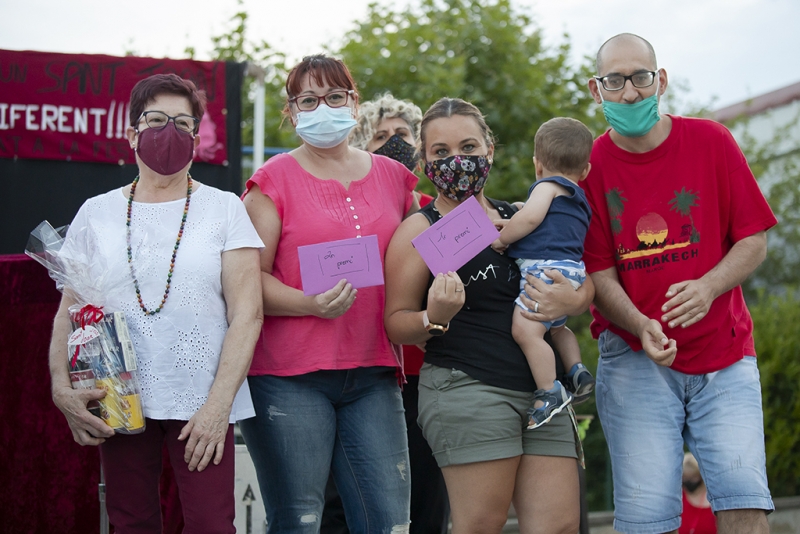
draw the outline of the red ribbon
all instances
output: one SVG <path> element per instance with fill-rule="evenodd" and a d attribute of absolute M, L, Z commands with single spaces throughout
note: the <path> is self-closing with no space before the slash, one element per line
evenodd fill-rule
<path fill-rule="evenodd" d="M 103 319 L 104 315 L 102 311 L 102 306 L 98 307 L 90 304 L 88 304 L 83 307 L 74 315 L 74 319 L 79 323 L 82 330 L 87 326 L 97 323 Z M 80 344 L 76 346 L 75 352 L 71 360 L 70 365 L 71 368 L 75 366 L 79 353 L 81 345 Z"/>

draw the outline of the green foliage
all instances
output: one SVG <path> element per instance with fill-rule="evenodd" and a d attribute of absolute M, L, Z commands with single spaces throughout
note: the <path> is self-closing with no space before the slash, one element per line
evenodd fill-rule
<path fill-rule="evenodd" d="M 716 96 L 710 98 L 705 102 L 698 101 L 689 97 L 691 90 L 690 84 L 686 79 L 670 76 L 669 81 L 668 89 L 661 98 L 659 104 L 659 109 L 661 113 L 700 117 L 706 117 L 710 116 L 717 100 Z"/>
<path fill-rule="evenodd" d="M 750 129 L 757 117 L 742 119 L 728 126 L 737 134 L 737 139 L 747 158 L 748 162 L 779 222 L 777 226 L 769 230 L 769 247 L 766 260 L 744 285 L 748 296 L 752 296 L 757 288 L 764 288 L 770 292 L 782 292 L 786 286 L 800 287 L 800 211 L 796 210 L 800 201 L 800 126 L 800 110 L 773 130 L 768 139 L 758 140 Z"/>
<path fill-rule="evenodd" d="M 578 436 L 581 441 L 585 441 L 588 429 L 593 419 L 591 418 L 583 418 L 577 423 L 577 428 Z"/>
<path fill-rule="evenodd" d="M 124 48 L 124 56 L 134 56 L 141 55 L 136 49 L 134 45 L 134 40 L 131 38 L 129 38 Z"/>
<path fill-rule="evenodd" d="M 494 168 L 486 191 L 491 197 L 513 200 L 525 199 L 530 184 L 535 180 L 532 162 L 534 134 L 541 123 L 555 116 L 568 116 L 581 120 L 596 134 L 604 131 L 605 125 L 585 85 L 592 67 L 588 58 L 583 66 L 576 68 L 567 63 L 570 46 L 566 34 L 562 46 L 550 50 L 542 44 L 541 32 L 530 16 L 514 10 L 510 0 L 422 0 L 419 4 L 400 11 L 374 3 L 369 6 L 367 16 L 347 35 L 338 53 L 347 64 L 358 84 L 363 101 L 390 90 L 396 97 L 412 100 L 424 110 L 441 97 L 460 97 L 475 104 L 484 114 L 497 139 Z"/>
<path fill-rule="evenodd" d="M 587 503 L 590 511 L 612 510 L 612 499 L 610 473 L 610 461 L 607 451 L 607 446 L 600 421 L 597 412 L 594 394 L 589 400 L 575 407 L 576 414 L 592 421 L 588 427 L 583 442 L 586 470 Z M 580 345 L 582 360 L 595 377 L 596 375 L 599 352 L 596 340 L 592 339 L 589 327 L 591 320 L 591 315 L 587 312 L 580 316 L 569 318 L 568 325 L 575 333 Z"/>
<path fill-rule="evenodd" d="M 285 95 L 282 88 L 287 74 L 285 54 L 272 49 L 266 41 L 253 42 L 248 39 L 247 32 L 248 15 L 242 8 L 243 0 L 238 0 L 239 11 L 231 17 L 228 29 L 220 35 L 211 38 L 213 48 L 211 54 L 214 60 L 252 63 L 266 70 L 265 83 L 265 146 L 294 146 L 298 145 L 293 133 L 287 129 L 281 130 L 281 111 L 284 107 Z M 248 73 L 245 77 L 242 89 L 242 145 L 247 146 L 253 144 L 254 105 L 256 78 Z M 191 57 L 194 53 L 194 49 L 188 46 L 185 52 Z"/>
<path fill-rule="evenodd" d="M 750 308 L 754 323 L 756 347 L 762 387 L 768 478 L 773 497 L 800 495 L 800 396 L 797 391 L 800 380 L 800 331 L 797 327 L 800 322 L 800 294 L 791 291 L 782 296 L 763 296 L 760 302 Z"/>

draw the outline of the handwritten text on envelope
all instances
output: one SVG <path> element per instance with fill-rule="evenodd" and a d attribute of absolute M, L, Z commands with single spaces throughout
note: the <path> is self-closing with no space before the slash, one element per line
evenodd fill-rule
<path fill-rule="evenodd" d="M 364 237 L 348 239 L 298 247 L 302 286 L 304 295 L 316 295 L 332 288 L 342 279 L 346 279 L 355 288 L 380 285 L 384 284 L 383 271 L 377 236 L 372 235 Z"/>
<path fill-rule="evenodd" d="M 411 241 L 433 274 L 444 273 L 457 270 L 488 246 L 498 237 L 499 233 L 475 197 L 472 196 Z"/>

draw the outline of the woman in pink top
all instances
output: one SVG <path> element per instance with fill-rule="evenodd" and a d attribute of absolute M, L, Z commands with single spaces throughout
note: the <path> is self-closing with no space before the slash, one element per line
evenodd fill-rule
<path fill-rule="evenodd" d="M 343 501 L 351 533 L 382 532 L 408 528 L 410 478 L 404 414 L 396 374 L 402 364 L 383 327 L 384 287 L 380 286 L 357 289 L 343 279 L 333 289 L 314 296 L 303 295 L 297 248 L 304 245 L 376 235 L 382 260 L 391 237 L 404 216 L 419 209 L 412 192 L 418 179 L 400 163 L 350 147 L 346 139 L 356 122 L 358 96 L 355 83 L 345 65 L 340 61 L 320 55 L 306 57 L 290 72 L 286 84 L 288 99 L 284 113 L 291 121 L 304 144 L 291 152 L 273 157 L 248 180 L 243 202 L 265 245 L 261 260 L 265 320 L 248 378 L 257 416 L 240 425 L 257 473 L 271 532 L 316 533 L 319 527 L 328 472 L 332 471 Z"/>

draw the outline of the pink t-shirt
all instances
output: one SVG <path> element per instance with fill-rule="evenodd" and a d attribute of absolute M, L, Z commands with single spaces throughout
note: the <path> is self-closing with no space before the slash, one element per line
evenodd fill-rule
<path fill-rule="evenodd" d="M 273 276 L 286 285 L 298 289 L 302 289 L 297 250 L 299 246 L 370 235 L 377 235 L 382 261 L 392 235 L 413 202 L 413 191 L 418 179 L 401 164 L 382 156 L 372 154 L 372 168 L 364 178 L 352 182 L 347 190 L 339 181 L 318 179 L 303 169 L 290 154 L 280 154 L 269 159 L 246 184 L 247 192 L 254 184 L 272 200 L 282 221 L 282 230 L 273 265 Z M 336 370 L 372 366 L 399 366 L 398 358 L 386 334 L 383 321 L 385 297 L 384 286 L 360 288 L 353 306 L 339 318 L 266 316 L 249 374 L 256 375 L 295 376 L 319 370 Z"/>
<path fill-rule="evenodd" d="M 595 141 L 591 157 L 592 169 L 586 180 L 581 182 L 591 206 L 593 215 L 585 243 L 584 262 L 589 273 L 616 267 L 621 285 L 636 307 L 646 316 L 660 321 L 667 288 L 674 283 L 700 278 L 718 264 L 737 241 L 770 228 L 777 222 L 734 138 L 724 126 L 709 120 L 672 116 L 672 129 L 666 140 L 653 150 L 640 154 L 628 152 L 615 145 L 607 132 Z M 740 286 L 716 298 L 704 319 L 687 328 L 671 328 L 662 322 L 665 334 L 677 342 L 678 353 L 672 368 L 683 373 L 702 374 L 721 370 L 747 355 L 756 356 L 752 334 L 753 325 Z M 618 334 L 635 350 L 642 350 L 638 337 L 612 324 L 593 307 L 592 332 L 596 338 L 606 328 Z"/>

